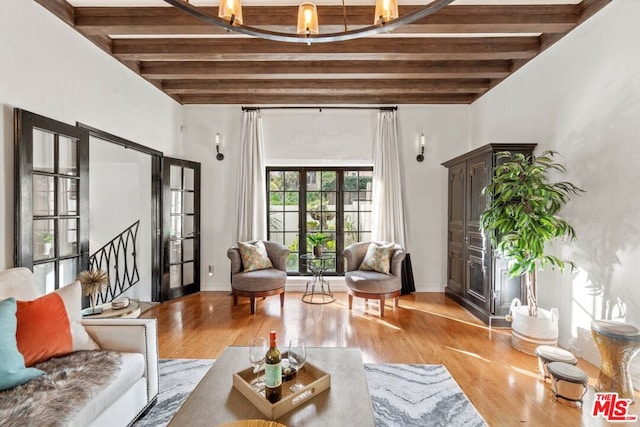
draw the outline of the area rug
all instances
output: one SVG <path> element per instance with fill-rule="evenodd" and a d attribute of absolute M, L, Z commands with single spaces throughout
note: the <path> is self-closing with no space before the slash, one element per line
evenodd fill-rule
<path fill-rule="evenodd" d="M 436 365 L 365 364 L 365 372 L 373 407 L 377 427 L 483 426 L 487 425 L 444 366 Z M 161 359 L 159 363 L 160 379 L 160 393 L 156 405 L 133 425 L 136 427 L 163 427 L 167 425 L 175 413 L 213 363 L 213 360 L 169 359 Z"/>

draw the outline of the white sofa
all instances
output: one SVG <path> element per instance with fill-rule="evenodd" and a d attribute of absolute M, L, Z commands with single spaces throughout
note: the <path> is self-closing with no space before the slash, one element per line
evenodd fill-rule
<path fill-rule="evenodd" d="M 116 378 L 108 384 L 74 416 L 70 426 L 87 427 L 85 426 L 100 427 L 129 426 L 156 401 L 158 393 L 158 353 L 156 319 L 84 319 L 80 321 L 90 336 L 101 349 L 113 350 L 122 353 L 122 363 Z M 41 296 L 33 274 L 27 268 L 14 268 L 0 272 L 0 300 L 12 297 L 18 300 L 29 301 Z"/>

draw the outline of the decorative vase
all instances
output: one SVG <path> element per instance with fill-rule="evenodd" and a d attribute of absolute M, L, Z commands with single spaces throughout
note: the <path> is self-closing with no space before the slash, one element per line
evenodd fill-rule
<path fill-rule="evenodd" d="M 538 317 L 531 317 L 528 313 L 528 306 L 520 305 L 520 300 L 516 299 L 512 302 L 510 310 L 512 318 L 512 329 L 511 342 L 513 347 L 518 350 L 527 354 L 535 355 L 535 350 L 538 346 L 543 345 L 557 346 L 558 338 L 558 312 L 555 308 L 548 310 L 538 308 Z"/>
<path fill-rule="evenodd" d="M 101 307 L 97 307 L 98 292 L 89 296 L 90 302 L 90 307 L 83 310 L 82 313 L 84 315 L 94 315 L 101 314 L 103 310 L 103 308 Z"/>
<path fill-rule="evenodd" d="M 323 254 L 322 247 L 321 245 L 315 245 L 317 246 L 313 246 L 313 255 L 316 257 L 322 257 Z"/>

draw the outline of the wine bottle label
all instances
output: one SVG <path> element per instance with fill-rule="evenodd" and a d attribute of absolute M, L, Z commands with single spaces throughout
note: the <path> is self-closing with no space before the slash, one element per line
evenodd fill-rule
<path fill-rule="evenodd" d="M 265 383 L 266 387 L 270 388 L 279 387 L 282 383 L 282 372 L 281 363 L 275 364 L 265 364 Z"/>

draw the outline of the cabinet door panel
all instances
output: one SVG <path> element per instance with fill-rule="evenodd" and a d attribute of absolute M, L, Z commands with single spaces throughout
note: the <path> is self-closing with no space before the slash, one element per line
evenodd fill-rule
<path fill-rule="evenodd" d="M 476 251 L 469 251 L 469 255 L 467 259 L 467 271 L 466 298 L 472 303 L 485 310 L 490 310 L 491 300 L 490 295 L 491 291 L 489 270 L 486 268 L 483 253 Z"/>
<path fill-rule="evenodd" d="M 503 258 L 499 257 L 495 257 L 493 261 L 494 265 L 494 290 L 495 298 L 493 302 L 492 312 L 496 315 L 504 315 L 508 314 L 511 303 L 514 298 L 518 298 L 524 303 L 526 299 L 526 290 L 523 278 L 512 278 L 508 275 L 507 268 L 507 261 Z"/>
<path fill-rule="evenodd" d="M 468 162 L 467 183 L 467 209 L 466 222 L 468 227 L 475 227 L 476 231 L 479 226 L 480 217 L 486 208 L 487 204 L 487 197 L 482 195 L 482 191 L 489 182 L 488 172 L 490 168 L 490 156 L 484 156 L 484 158 L 476 159 Z"/>
<path fill-rule="evenodd" d="M 450 246 L 448 253 L 448 270 L 450 273 L 450 277 L 448 278 L 447 287 L 452 291 L 461 296 L 463 296 L 464 292 L 463 283 L 464 285 L 464 274 L 465 272 L 464 259 L 461 247 Z"/>
<path fill-rule="evenodd" d="M 447 287 L 452 291 L 462 296 L 464 293 L 464 276 L 465 272 L 464 259 L 464 239 L 465 231 L 464 227 L 465 213 L 465 178 L 466 172 L 465 162 L 451 167 L 449 171 L 449 183 L 448 246 L 448 255 L 447 275 L 448 273 Z"/>

